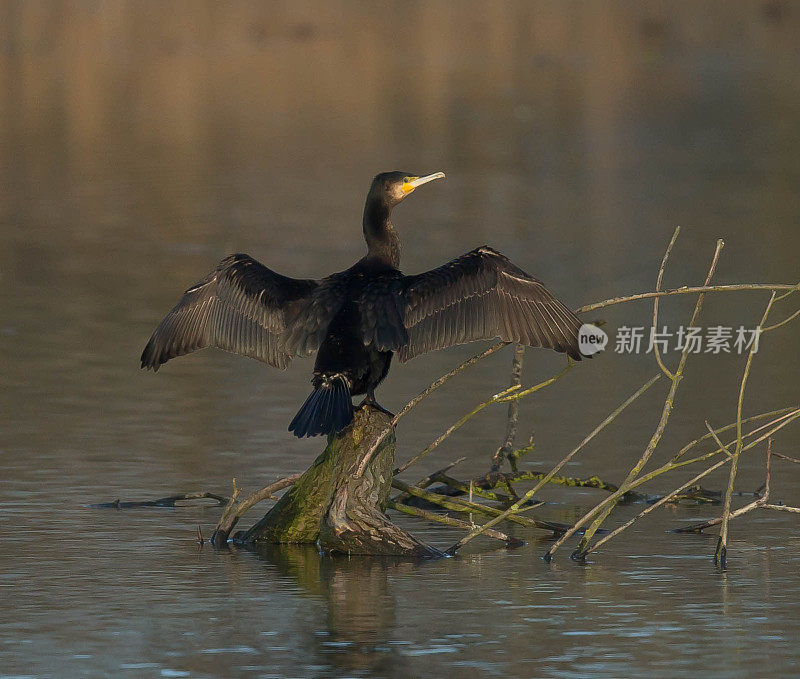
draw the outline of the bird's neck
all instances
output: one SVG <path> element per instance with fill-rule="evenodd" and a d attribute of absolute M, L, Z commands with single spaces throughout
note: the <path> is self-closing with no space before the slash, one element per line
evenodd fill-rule
<path fill-rule="evenodd" d="M 364 236 L 368 247 L 368 258 L 384 262 L 395 268 L 399 268 L 400 258 L 400 243 L 399 238 L 390 221 L 391 208 L 382 202 L 368 200 L 364 210 L 363 223 Z"/>

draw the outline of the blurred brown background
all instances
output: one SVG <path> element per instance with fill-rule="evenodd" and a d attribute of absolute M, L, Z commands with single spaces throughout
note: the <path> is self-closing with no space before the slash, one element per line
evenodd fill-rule
<path fill-rule="evenodd" d="M 137 358 L 152 329 L 181 293 L 230 251 L 245 251 L 284 274 L 316 277 L 348 266 L 364 252 L 359 219 L 370 177 L 381 170 L 446 171 L 448 178 L 417 193 L 395 213 L 408 273 L 426 269 L 487 242 L 545 281 L 571 306 L 652 288 L 665 245 L 676 225 L 684 227 L 664 281 L 669 286 L 701 282 L 717 237 L 726 241 L 717 281 L 795 282 L 800 276 L 800 6 L 787 1 L 725 2 L 202 2 L 2 0 L 0 14 L 0 519 L 5 548 L 0 561 L 13 620 L 0 620 L 0 657 L 8 668 L 67 676 L 142 675 L 119 662 L 234 677 L 226 657 L 200 655 L 237 637 L 269 666 L 334 677 L 336 661 L 316 635 L 320 628 L 347 640 L 336 610 L 315 618 L 293 584 L 266 577 L 263 610 L 251 588 L 265 576 L 258 561 L 186 556 L 195 523 L 214 524 L 213 515 L 139 513 L 120 516 L 86 511 L 85 502 L 146 497 L 199 488 L 224 491 L 235 475 L 246 488 L 308 466 L 321 441 L 296 441 L 285 430 L 307 392 L 311 362 L 299 361 L 285 373 L 214 351 L 171 362 L 156 376 L 139 372 Z M 690 595 L 703 611 L 659 617 L 659 592 L 688 588 L 683 562 L 654 571 L 617 562 L 610 570 L 543 571 L 535 559 L 536 545 L 524 560 L 492 565 L 495 586 L 476 596 L 481 560 L 370 578 L 391 604 L 376 647 L 358 662 L 359 672 L 385 676 L 398 658 L 377 648 L 394 640 L 423 650 L 402 657 L 410 675 L 477 668 L 523 676 L 549 676 L 582 667 L 595 676 L 635 676 L 624 630 L 611 628 L 605 610 L 640 603 L 638 651 L 678 672 L 670 648 L 682 647 L 681 670 L 703 672 L 703 652 L 691 642 L 719 630 L 721 676 L 736 676 L 742 657 L 778 672 L 798 623 L 796 601 L 782 601 L 780 591 L 796 591 L 794 556 L 748 562 L 750 585 L 725 598 L 725 610 L 755 611 L 769 590 L 771 617 L 760 632 L 720 612 L 720 584 L 703 570 Z M 521 438 L 536 432 L 535 466 L 555 462 L 655 370 L 652 357 L 605 353 L 523 406 Z M 731 421 L 743 359 L 734 355 L 692 360 L 664 448 L 703 434 L 705 417 L 717 425 Z M 400 457 L 411 455 L 507 380 L 509 355 L 487 361 L 426 403 L 399 431 Z M 769 335 L 756 360 L 746 410 L 750 413 L 797 402 L 797 325 Z M 568 471 L 619 478 L 651 434 L 663 396 L 654 390 L 627 419 Z M 425 464 L 432 468 L 466 454 L 461 474 L 482 471 L 503 435 L 504 412 L 497 408 L 469 425 Z M 378 396 L 392 410 L 478 346 L 424 356 L 394 369 Z M 755 325 L 766 295 L 744 293 L 708 299 L 703 324 Z M 456 630 L 498 643 L 506 658 L 467 644 L 452 656 L 423 654 L 427 640 Z M 678 550 L 706 559 L 707 546 L 664 539 L 660 528 L 620 548 L 634 557 Z M 649 303 L 607 309 L 608 328 L 649 324 Z M 512 602 L 489 629 L 470 618 L 476 597 Z M 568 521 L 583 510 L 581 497 L 548 490 L 553 520 Z M 526 361 L 526 383 L 561 367 L 561 357 L 535 351 Z M 687 321 L 691 299 L 665 302 L 661 318 L 672 328 Z M 221 619 L 202 628 L 202 640 L 185 641 L 199 610 Z M 800 481 L 790 469 L 775 492 L 788 501 L 796 499 Z M 761 483 L 761 460 L 743 460 L 743 486 Z M 577 614 L 597 640 L 567 635 Z M 347 572 L 337 572 L 328 591 L 353 591 Z M 759 550 L 764 535 L 737 527 L 737 536 Z M 520 660 L 533 653 L 562 658 L 534 668 Z M 429 615 L 434 605 L 461 615 L 459 624 Z M 781 550 L 796 532 L 787 524 L 772 547 Z M 547 606 L 546 618 L 514 611 L 533 604 Z M 289 631 L 279 613 L 286 608 L 301 616 Z M 279 650 L 265 650 L 263 633 L 277 634 Z M 544 578 L 544 590 L 527 590 L 528 578 Z M 87 559 L 84 535 L 93 535 L 97 547 Z M 71 656 L 88 643 L 93 659 Z M 74 629 L 76 611 L 90 621 Z M 591 596 L 578 606 L 575 590 Z"/>

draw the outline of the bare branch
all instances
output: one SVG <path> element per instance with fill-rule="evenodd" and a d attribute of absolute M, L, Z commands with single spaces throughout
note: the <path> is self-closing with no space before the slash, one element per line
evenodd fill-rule
<path fill-rule="evenodd" d="M 520 399 L 552 384 L 565 375 L 575 365 L 570 358 L 564 370 L 548 379 L 520 392 L 518 385 L 512 386 L 495 395 L 488 400 L 480 404 L 456 422 L 423 450 L 398 468 L 397 472 L 401 473 L 431 452 L 455 431 L 480 411 L 489 405 L 496 403 L 509 402 Z"/>
<path fill-rule="evenodd" d="M 667 262 L 680 232 L 680 225 L 675 230 L 664 254 L 657 278 L 655 289 L 656 293 L 660 291 L 664 272 Z M 657 342 L 653 341 L 653 352 L 657 362 L 663 373 L 671 379 L 675 379 L 673 373 L 667 368 L 663 362 Z M 654 341 L 657 332 L 659 303 L 659 297 L 655 297 L 653 304 L 652 337 Z"/>
<path fill-rule="evenodd" d="M 491 469 L 499 471 L 503 458 L 508 459 L 511 465 L 513 458 L 509 457 L 513 450 L 514 440 L 516 436 L 519 413 L 519 404 L 517 400 L 509 402 L 507 426 L 506 436 L 503 443 L 493 455 Z M 525 349 L 525 345 L 517 344 L 515 348 L 514 356 L 512 362 L 512 369 L 510 387 L 519 387 L 521 383 L 521 376 Z"/>
<path fill-rule="evenodd" d="M 219 546 L 226 542 L 230 533 L 236 525 L 241 516 L 258 503 L 268 499 L 278 500 L 272 493 L 292 485 L 300 478 L 301 474 L 295 474 L 275 481 L 250 495 L 237 504 L 234 503 L 240 492 L 235 480 L 233 481 L 234 493 L 219 522 L 210 540 L 214 545 Z"/>
<path fill-rule="evenodd" d="M 768 506 L 767 503 L 769 498 L 771 473 L 772 438 L 767 438 L 767 444 L 765 470 L 765 481 L 763 485 L 764 493 L 754 501 L 734 511 L 729 511 L 721 517 L 697 524 L 693 524 L 672 531 L 680 534 L 688 532 L 698 533 L 707 528 L 728 522 L 732 519 L 749 512 L 756 508 Z M 724 570 L 725 567 L 725 553 L 719 563 Z M 733 460 L 734 456 L 729 453 L 729 459 Z M 723 459 L 723 463 L 729 461 Z M 721 466 L 718 463 L 715 467 Z"/>
<path fill-rule="evenodd" d="M 406 404 L 401 411 L 394 416 L 390 424 L 375 441 L 364 457 L 356 472 L 356 479 L 362 475 L 372 457 L 380 446 L 402 417 L 408 414 L 414 407 L 451 378 L 483 359 L 497 352 L 509 343 L 499 342 L 472 357 L 436 380 Z"/>
<path fill-rule="evenodd" d="M 682 352 L 677 369 L 671 381 L 671 385 L 663 407 L 659 422 L 645 450 L 638 461 L 630 471 L 621 485 L 626 491 L 652 456 L 662 437 L 672 412 L 678 387 L 682 379 L 691 344 L 687 342 Z M 583 554 L 595 532 L 600 527 L 612 510 L 616 502 L 607 505 L 596 517 L 581 539 L 577 547 L 571 555 L 573 559 L 580 560 L 584 558 Z M 714 274 L 724 242 L 719 238 L 705 281 L 705 286 L 709 284 Z M 689 325 L 694 326 L 703 304 L 705 295 L 701 293 L 698 297 L 695 306 Z M 563 540 L 563 538 L 547 552 L 550 557 Z"/>
<path fill-rule="evenodd" d="M 752 291 L 787 291 L 791 293 L 797 291 L 800 284 L 735 284 L 710 286 L 706 284 L 702 286 L 683 286 L 679 288 L 662 291 L 655 291 L 608 299 L 603 301 L 590 304 L 575 309 L 575 313 L 584 313 L 598 309 L 638 300 L 677 295 L 715 292 Z"/>
<path fill-rule="evenodd" d="M 728 484 L 725 495 L 721 527 L 714 557 L 714 561 L 724 570 L 726 566 L 728 526 L 731 510 L 731 499 L 738 468 L 738 460 L 743 447 L 742 430 L 742 415 L 744 395 L 760 333 L 765 324 L 777 294 L 773 292 L 767 305 L 756 333 L 756 337 L 749 350 L 740 384 L 739 393 L 737 404 L 736 427 L 736 446 L 732 458 Z"/>
<path fill-rule="evenodd" d="M 387 508 L 404 513 L 408 515 L 466 530 L 472 530 L 472 524 L 446 515 L 440 514 L 389 500 L 387 503 Z M 487 536 L 503 541 L 510 547 L 518 547 L 526 544 L 521 539 L 509 536 L 499 531 L 490 529 L 485 532 Z"/>
<path fill-rule="evenodd" d="M 455 553 L 484 530 L 511 516 L 527 503 L 539 489 L 552 479 L 555 474 L 576 454 L 623 411 L 659 379 L 661 375 L 656 375 L 647 382 L 606 418 L 553 468 L 550 473 L 542 479 L 518 501 L 498 516 L 470 533 L 455 544 L 449 549 L 447 553 Z"/>
<path fill-rule="evenodd" d="M 800 309 L 799 309 L 793 313 L 786 318 L 784 320 L 770 326 L 762 328 L 761 333 L 773 330 L 787 324 L 794 319 L 800 315 Z"/>

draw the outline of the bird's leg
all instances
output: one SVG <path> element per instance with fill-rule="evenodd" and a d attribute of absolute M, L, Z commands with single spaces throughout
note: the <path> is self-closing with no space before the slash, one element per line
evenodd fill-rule
<path fill-rule="evenodd" d="M 376 400 L 374 392 L 374 388 L 369 388 L 367 394 L 364 399 L 359 405 L 358 407 L 361 408 L 368 405 L 391 417 L 394 417 L 394 413 L 391 412 L 381 406 Z"/>

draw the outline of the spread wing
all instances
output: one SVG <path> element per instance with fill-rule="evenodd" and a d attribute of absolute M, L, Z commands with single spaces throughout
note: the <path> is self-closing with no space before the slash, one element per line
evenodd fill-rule
<path fill-rule="evenodd" d="M 521 270 L 500 253 L 488 247 L 482 247 L 461 256 L 433 270 L 417 275 L 404 277 L 405 289 L 405 305 L 404 322 L 408 335 L 408 342 L 399 348 L 399 357 L 402 362 L 425 352 L 468 342 L 496 338 L 529 346 L 550 348 L 580 360 L 581 356 L 578 346 L 578 334 L 581 323 L 574 313 L 552 295 L 541 282 Z"/>
<path fill-rule="evenodd" d="M 172 358 L 209 346 L 257 359 L 279 368 L 286 368 L 294 355 L 310 353 L 319 346 L 330 321 L 342 303 L 340 291 L 326 281 L 289 278 L 276 273 L 247 255 L 235 254 L 223 259 L 207 277 L 186 291 L 178 303 L 159 324 L 142 353 L 140 366 L 158 371 L 159 366 Z"/>

